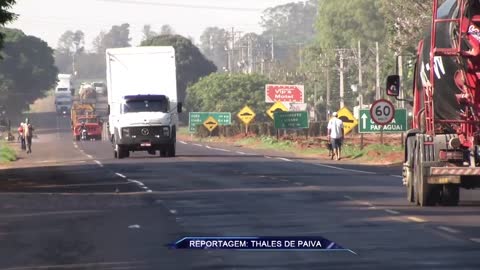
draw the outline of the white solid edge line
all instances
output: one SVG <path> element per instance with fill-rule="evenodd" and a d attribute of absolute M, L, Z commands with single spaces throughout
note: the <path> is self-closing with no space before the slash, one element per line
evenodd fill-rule
<path fill-rule="evenodd" d="M 122 178 L 128 178 L 124 175 L 119 173 L 115 173 L 116 175 Z"/>
<path fill-rule="evenodd" d="M 95 163 L 101 167 L 105 166 L 100 162 L 101 161 L 96 160 L 94 160 Z"/>
<path fill-rule="evenodd" d="M 451 228 L 444 226 L 438 226 L 437 228 L 444 231 L 455 234 L 458 233 L 459 233 L 459 231 L 452 228 Z"/>
<path fill-rule="evenodd" d="M 353 200 L 353 198 L 351 196 L 345 195 L 343 197 L 349 200 Z"/>
<path fill-rule="evenodd" d="M 208 149 L 213 149 L 211 147 L 207 145 L 208 146 L 204 146 Z M 198 145 L 197 144 L 197 146 L 198 146 Z"/>
<path fill-rule="evenodd" d="M 272 159 L 272 157 L 268 156 L 263 156 L 268 159 Z"/>
<path fill-rule="evenodd" d="M 395 175 L 390 175 L 391 177 L 402 178 L 403 178 L 403 176 Z"/>
<path fill-rule="evenodd" d="M 286 158 L 277 157 L 279 158 L 276 158 L 276 159 L 288 162 L 292 162 L 294 161 Z"/>
<path fill-rule="evenodd" d="M 239 151 L 238 151 L 235 153 L 242 155 L 246 155 L 246 153 Z"/>
<path fill-rule="evenodd" d="M 407 217 L 409 220 L 420 223 L 426 222 L 426 220 L 416 217 L 412 216 Z"/>
<path fill-rule="evenodd" d="M 185 145 L 187 144 L 189 144 L 184 141 L 179 141 L 180 143 Z"/>
<path fill-rule="evenodd" d="M 88 154 L 86 156 L 91 159 L 93 159 L 93 156 Z"/>
<path fill-rule="evenodd" d="M 335 169 L 343 171 L 356 172 L 360 173 L 376 175 L 378 173 L 373 172 L 358 170 L 353 169 L 349 169 L 333 166 L 323 164 L 315 163 L 314 163 L 315 165 L 323 167 Z"/>
<path fill-rule="evenodd" d="M 201 147 L 203 147 L 203 145 L 199 144 L 193 144 L 193 145 Z"/>
<path fill-rule="evenodd" d="M 393 210 L 389 209 L 385 209 L 385 212 L 396 215 L 400 214 L 400 212 Z"/>

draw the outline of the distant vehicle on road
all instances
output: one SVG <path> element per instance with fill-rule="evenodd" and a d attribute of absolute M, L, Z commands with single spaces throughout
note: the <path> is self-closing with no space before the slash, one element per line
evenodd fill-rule
<path fill-rule="evenodd" d="M 91 85 L 94 87 L 97 94 L 105 95 L 107 94 L 107 90 L 106 85 L 102 82 L 95 82 Z"/>
<path fill-rule="evenodd" d="M 62 96 L 72 96 L 72 92 L 73 86 L 72 88 L 71 74 L 58 74 L 58 82 L 56 87 L 55 88 L 55 97 Z"/>
<path fill-rule="evenodd" d="M 80 101 L 83 103 L 92 103 L 92 104 L 96 103 L 97 94 L 93 85 L 88 83 L 82 83 L 80 87 L 79 92 Z"/>

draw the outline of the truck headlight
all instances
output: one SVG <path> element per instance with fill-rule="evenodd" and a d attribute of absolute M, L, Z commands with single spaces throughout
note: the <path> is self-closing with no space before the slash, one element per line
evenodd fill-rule
<path fill-rule="evenodd" d="M 130 137 L 130 129 L 128 128 L 122 128 L 122 137 Z"/>
<path fill-rule="evenodd" d="M 169 127 L 163 127 L 163 136 L 169 136 L 170 135 L 170 131 Z"/>

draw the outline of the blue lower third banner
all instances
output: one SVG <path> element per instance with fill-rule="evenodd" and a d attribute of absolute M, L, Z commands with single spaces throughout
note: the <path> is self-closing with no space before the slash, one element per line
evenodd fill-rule
<path fill-rule="evenodd" d="M 341 246 L 336 243 L 322 237 L 274 237 L 270 236 L 268 237 L 186 237 L 181 239 L 174 243 L 169 245 L 171 248 L 178 249 L 224 249 L 247 250 L 306 250 L 329 251 L 343 251 L 354 252 Z"/>

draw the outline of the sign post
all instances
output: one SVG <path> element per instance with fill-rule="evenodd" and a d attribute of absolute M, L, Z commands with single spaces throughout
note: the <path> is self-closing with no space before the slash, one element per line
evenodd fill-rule
<path fill-rule="evenodd" d="M 254 119 L 256 115 L 254 111 L 247 106 L 245 106 L 237 115 L 238 118 L 244 123 L 245 127 L 245 134 L 248 135 L 248 127 L 250 122 Z"/>

